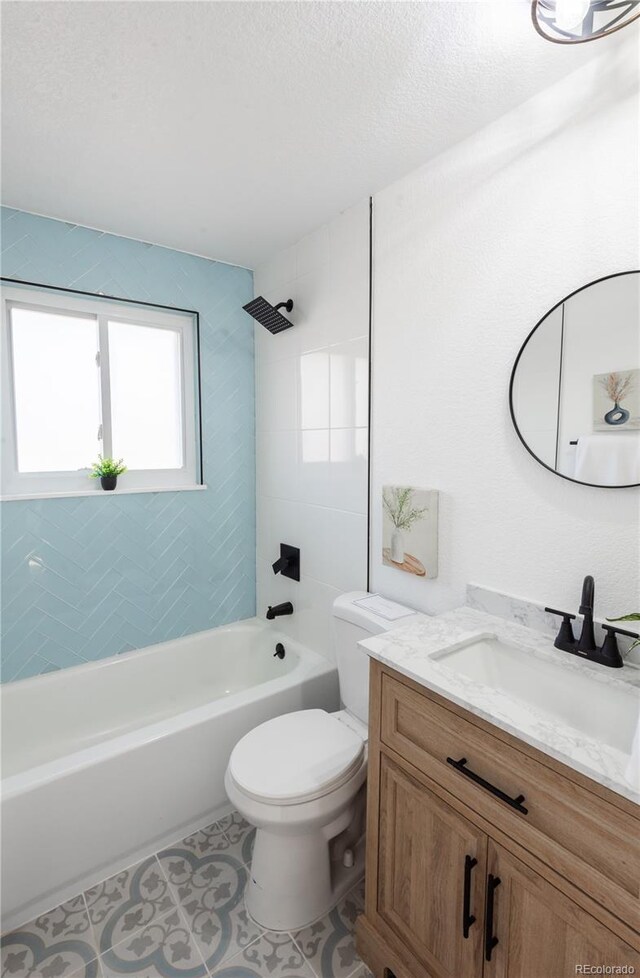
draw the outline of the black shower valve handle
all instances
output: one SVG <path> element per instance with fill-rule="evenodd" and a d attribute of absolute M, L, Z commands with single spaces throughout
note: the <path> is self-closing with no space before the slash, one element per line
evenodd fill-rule
<path fill-rule="evenodd" d="M 272 565 L 273 572 L 277 575 L 279 572 L 284 577 L 289 578 L 296 581 L 300 581 L 300 552 L 299 548 L 286 544 L 280 543 L 280 556 Z"/>
<path fill-rule="evenodd" d="M 280 556 L 272 565 L 272 567 L 274 574 L 280 573 L 286 569 L 289 565 L 290 561 L 290 557 Z"/>

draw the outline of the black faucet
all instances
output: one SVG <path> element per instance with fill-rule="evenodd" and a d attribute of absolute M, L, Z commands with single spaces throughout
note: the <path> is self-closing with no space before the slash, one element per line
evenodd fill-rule
<path fill-rule="evenodd" d="M 617 642 L 617 634 L 625 635 L 637 638 L 638 636 L 629 631 L 608 625 L 601 625 L 606 634 L 602 645 L 599 649 L 595 639 L 593 619 L 595 585 L 593 577 L 589 575 L 584 578 L 579 612 L 583 617 L 582 629 L 579 639 L 575 639 L 571 622 L 577 617 L 573 614 L 546 607 L 545 612 L 563 617 L 562 623 L 553 645 L 560 650 L 581 656 L 587 660 L 611 667 L 620 668 L 624 664 Z"/>
<path fill-rule="evenodd" d="M 577 651 L 588 656 L 597 650 L 594 631 L 593 618 L 595 586 L 593 577 L 589 575 L 584 578 L 579 612 L 583 617 L 583 621 L 581 633 L 577 646 Z"/>
<path fill-rule="evenodd" d="M 291 602 L 285 602 L 275 606 L 269 606 L 266 615 L 267 620 L 272 620 L 280 616 L 290 615 L 293 614 L 293 606 Z"/>

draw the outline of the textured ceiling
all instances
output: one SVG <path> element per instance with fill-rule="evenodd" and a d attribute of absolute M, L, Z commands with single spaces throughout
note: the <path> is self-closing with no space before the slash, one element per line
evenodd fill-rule
<path fill-rule="evenodd" d="M 251 267 L 371 192 L 378 190 L 580 66 L 606 44 L 615 49 L 617 38 L 570 48 L 545 43 L 531 27 L 528 0 L 425 0 L 421 2 L 141 2 L 57 0 L 29 2 L 3 2 L 3 202 L 12 206 Z"/>

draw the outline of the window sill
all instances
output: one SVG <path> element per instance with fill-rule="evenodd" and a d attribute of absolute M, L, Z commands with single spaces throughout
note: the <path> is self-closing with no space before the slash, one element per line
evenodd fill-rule
<path fill-rule="evenodd" d="M 206 490 L 209 486 L 202 484 L 197 485 L 186 485 L 171 487 L 158 487 L 118 488 L 114 490 L 102 490 L 101 488 L 66 491 L 0 495 L 0 502 L 62 498 L 93 496 L 98 497 L 131 494 L 148 493 L 196 491 Z"/>

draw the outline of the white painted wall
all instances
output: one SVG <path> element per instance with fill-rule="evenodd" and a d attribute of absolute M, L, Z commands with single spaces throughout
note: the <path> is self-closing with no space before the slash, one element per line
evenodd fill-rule
<path fill-rule="evenodd" d="M 561 480 L 537 464 L 521 446 L 511 425 L 508 408 L 508 382 L 513 361 L 529 329 L 562 297 L 596 277 L 639 266 L 637 28 L 631 27 L 619 48 L 605 40 L 593 44 L 593 61 L 375 197 L 374 238 L 372 587 L 426 611 L 437 612 L 462 602 L 467 581 L 570 609 L 576 606 L 583 574 L 595 574 L 598 613 L 611 615 L 635 609 L 639 596 L 640 490 L 592 489 Z M 440 576 L 427 583 L 381 564 L 380 492 L 386 483 L 415 485 L 440 489 Z"/>
<path fill-rule="evenodd" d="M 257 549 L 257 614 L 264 615 L 268 605 L 292 600 L 295 615 L 281 618 L 273 625 L 333 659 L 330 637 L 331 605 L 338 593 L 366 587 L 367 555 L 367 515 L 369 272 L 369 203 L 367 199 L 256 269 L 254 276 L 255 293 L 275 303 L 291 297 L 294 301 L 293 328 L 275 336 L 256 324 Z M 301 547 L 301 582 L 274 576 L 271 566 L 278 556 L 280 542 Z"/>

